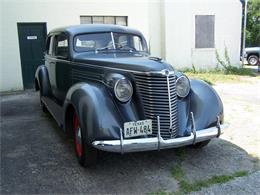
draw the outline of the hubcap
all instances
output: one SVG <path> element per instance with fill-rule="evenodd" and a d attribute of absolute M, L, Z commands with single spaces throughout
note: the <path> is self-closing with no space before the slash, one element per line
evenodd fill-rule
<path fill-rule="evenodd" d="M 81 130 L 78 118 L 75 112 L 73 119 L 74 136 L 74 140 L 76 152 L 79 157 L 83 156 L 82 155 L 82 143 L 81 134 Z"/>
<path fill-rule="evenodd" d="M 257 61 L 255 58 L 251 58 L 249 62 L 250 62 L 250 64 L 254 65 L 258 62 Z"/>

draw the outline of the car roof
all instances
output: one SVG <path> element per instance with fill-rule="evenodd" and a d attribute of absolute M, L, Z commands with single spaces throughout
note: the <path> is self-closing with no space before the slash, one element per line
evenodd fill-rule
<path fill-rule="evenodd" d="M 71 35 L 72 36 L 79 34 L 88 33 L 108 32 L 129 33 L 132 34 L 136 34 L 142 36 L 143 36 L 141 32 L 137 30 L 124 26 L 117 25 L 103 24 L 81 24 L 83 25 L 79 25 L 67 26 L 58 28 L 51 30 L 49 34 L 53 34 L 59 32 L 65 32 Z"/>

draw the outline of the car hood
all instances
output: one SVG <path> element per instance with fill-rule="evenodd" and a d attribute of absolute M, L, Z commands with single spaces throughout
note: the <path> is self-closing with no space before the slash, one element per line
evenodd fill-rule
<path fill-rule="evenodd" d="M 100 53 L 93 55 L 86 54 L 82 53 L 83 54 L 78 54 L 75 56 L 73 61 L 88 64 L 98 65 L 100 66 L 113 68 L 126 70 L 133 71 L 148 72 L 159 71 L 167 69 L 167 70 L 172 71 L 174 70 L 172 66 L 169 64 L 163 61 L 158 58 L 153 57 L 149 57 L 148 55 L 137 53 Z"/>

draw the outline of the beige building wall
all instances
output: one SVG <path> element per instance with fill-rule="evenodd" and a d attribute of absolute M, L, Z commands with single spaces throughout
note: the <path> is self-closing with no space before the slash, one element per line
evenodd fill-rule
<path fill-rule="evenodd" d="M 0 91 L 13 90 L 18 90 L 23 89 L 21 66 L 19 48 L 17 26 L 17 22 L 46 22 L 48 31 L 59 26 L 80 24 L 80 15 L 128 16 L 128 26 L 138 29 L 145 35 L 146 39 L 152 41 L 152 39 L 156 39 L 156 31 L 152 31 L 151 39 L 149 34 L 151 22 L 149 19 L 149 15 L 152 17 L 149 12 L 148 0 L 102 0 L 36 0 L 1 0 L 1 18 L 2 18 L 0 27 L 1 37 L 1 41 L 0 50 L 2 55 L 0 57 Z M 154 44 L 159 44 L 158 39 L 153 45 L 152 51 L 155 55 L 160 54 L 160 46 L 154 46 Z M 156 4 L 151 4 L 151 9 L 156 11 Z"/>
<path fill-rule="evenodd" d="M 193 64 L 198 67 L 216 67 L 215 49 L 195 49 L 195 15 L 208 14 L 215 14 L 215 44 L 220 53 L 223 54 L 225 45 L 229 51 L 232 64 L 238 64 L 239 60 L 241 25 L 241 19 L 242 7 L 239 0 L 72 0 L 0 0 L 1 15 L 0 36 L 1 40 L 0 49 L 0 91 L 15 90 L 19 90 L 23 89 L 21 66 L 19 48 L 17 25 L 18 22 L 46 22 L 48 31 L 59 26 L 80 24 L 80 15 L 123 16 L 128 16 L 128 26 L 138 29 L 144 34 L 150 47 L 151 55 L 162 57 L 171 64 L 176 67 L 189 67 Z"/>
<path fill-rule="evenodd" d="M 165 56 L 166 60 L 175 66 L 180 68 L 187 67 L 192 67 L 192 63 L 197 68 L 215 68 L 217 63 L 215 54 L 216 48 L 222 57 L 223 57 L 225 47 L 227 47 L 232 65 L 240 65 L 240 54 L 241 32 L 242 10 L 242 3 L 238 0 L 164 0 L 165 30 L 164 36 L 166 44 L 165 47 Z M 199 49 L 195 48 L 195 15 L 215 15 L 215 48 L 203 49 Z"/>

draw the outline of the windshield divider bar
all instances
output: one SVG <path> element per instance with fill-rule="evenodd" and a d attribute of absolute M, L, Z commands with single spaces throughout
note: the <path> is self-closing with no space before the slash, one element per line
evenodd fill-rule
<path fill-rule="evenodd" d="M 114 32 L 111 32 L 111 36 L 113 47 L 113 49 L 116 49 L 115 44 L 113 33 Z"/>

